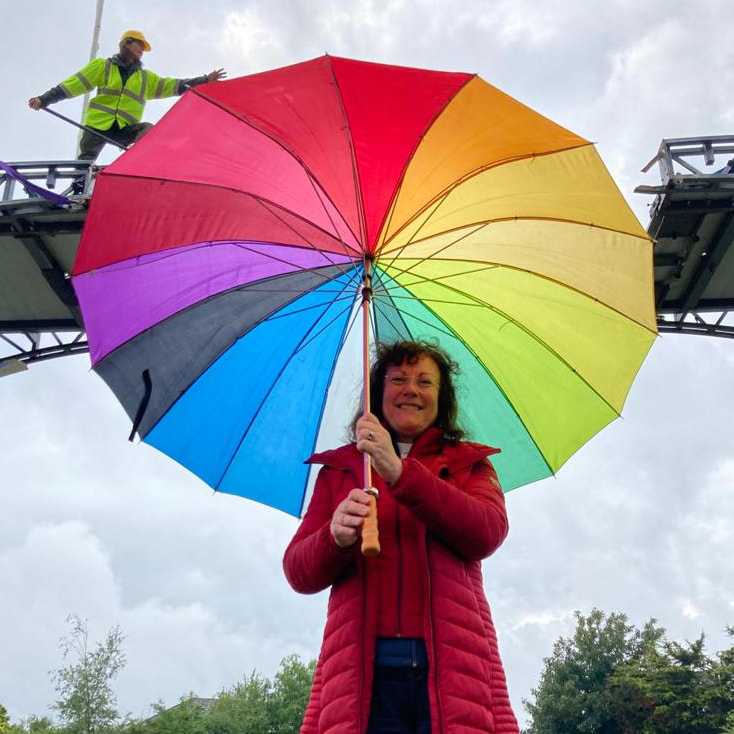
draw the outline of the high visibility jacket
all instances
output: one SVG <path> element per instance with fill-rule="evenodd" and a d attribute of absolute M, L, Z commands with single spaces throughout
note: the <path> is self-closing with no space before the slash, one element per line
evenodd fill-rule
<path fill-rule="evenodd" d="M 79 71 L 61 83 L 59 87 L 66 97 L 72 97 L 88 93 L 97 87 L 97 95 L 90 100 L 84 120 L 85 125 L 102 130 L 108 130 L 116 120 L 121 128 L 141 121 L 146 101 L 150 99 L 166 98 L 180 94 L 184 91 L 184 80 L 161 77 L 151 71 L 140 68 L 133 70 L 124 85 L 118 66 L 110 59 L 99 58 L 92 61 Z"/>

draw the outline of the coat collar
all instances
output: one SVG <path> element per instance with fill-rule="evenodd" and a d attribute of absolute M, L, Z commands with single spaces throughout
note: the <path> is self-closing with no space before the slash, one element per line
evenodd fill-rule
<path fill-rule="evenodd" d="M 412 447 L 408 458 L 422 459 L 442 455 L 445 459 L 445 464 L 453 469 L 471 465 L 491 455 L 499 453 L 500 449 L 476 443 L 463 441 L 457 442 L 445 440 L 441 429 L 432 426 L 419 436 Z M 356 443 L 351 443 L 335 449 L 319 452 L 311 456 L 305 463 L 312 464 L 321 464 L 331 468 L 343 470 L 350 470 L 358 474 L 362 471 L 363 461 L 363 454 L 356 449 Z"/>
<path fill-rule="evenodd" d="M 114 64 L 119 67 L 124 69 L 132 73 L 133 72 L 142 68 L 143 64 L 139 59 L 128 64 L 125 63 L 119 54 L 115 54 L 108 59 Z"/>

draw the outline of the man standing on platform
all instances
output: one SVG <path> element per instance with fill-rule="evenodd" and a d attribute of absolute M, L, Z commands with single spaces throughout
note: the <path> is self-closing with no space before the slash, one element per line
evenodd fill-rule
<path fill-rule="evenodd" d="M 96 88 L 97 92 L 90 102 L 84 118 L 85 129 L 80 139 L 78 158 L 84 160 L 95 160 L 106 143 L 105 138 L 126 147 L 133 143 L 149 130 L 153 124 L 141 121 L 146 101 L 180 95 L 188 88 L 204 83 L 218 81 L 226 77 L 224 69 L 217 69 L 205 75 L 189 79 L 164 78 L 144 68 L 141 60 L 143 53 L 152 49 L 141 30 L 127 30 L 121 35 L 118 53 L 106 59 L 99 58 L 92 61 L 78 72 L 43 94 L 29 98 L 29 106 L 37 110 L 62 100 L 90 92 Z"/>

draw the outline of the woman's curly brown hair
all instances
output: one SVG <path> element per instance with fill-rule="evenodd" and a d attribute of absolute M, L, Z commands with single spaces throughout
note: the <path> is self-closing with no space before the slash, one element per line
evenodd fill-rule
<path fill-rule="evenodd" d="M 458 426 L 457 421 L 458 408 L 453 380 L 453 376 L 458 373 L 458 366 L 443 349 L 432 343 L 425 341 L 397 341 L 390 343 L 377 345 L 375 358 L 370 370 L 370 402 L 371 412 L 385 425 L 385 421 L 382 408 L 386 370 L 390 365 L 398 366 L 404 363 L 414 364 L 422 357 L 430 357 L 437 365 L 440 376 L 437 417 L 434 425 L 442 430 L 446 439 L 456 442 L 465 436 L 465 431 Z M 362 414 L 361 408 L 352 422 L 350 429 L 350 439 L 354 441 L 356 434 L 356 422 Z"/>

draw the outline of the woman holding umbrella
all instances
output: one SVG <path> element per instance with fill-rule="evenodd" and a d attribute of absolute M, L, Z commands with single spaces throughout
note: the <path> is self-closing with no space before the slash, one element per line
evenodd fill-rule
<path fill-rule="evenodd" d="M 504 499 L 495 471 L 487 458 L 498 450 L 461 440 L 463 433 L 456 423 L 457 407 L 452 375 L 456 366 L 443 350 L 423 342 L 400 342 L 380 347 L 370 373 L 371 411 L 357 419 L 352 428 L 354 443 L 312 456 L 309 462 L 323 464 L 307 514 L 284 555 L 284 571 L 294 590 L 311 594 L 332 586 L 324 638 L 301 734 L 332 732 L 499 733 L 516 734 L 519 730 L 511 708 L 491 614 L 482 586 L 481 561 L 500 547 L 508 530 Z M 379 494 L 380 554 L 371 558 L 360 554 L 359 543 L 371 496 L 359 487 L 364 453 L 370 457 Z"/>

